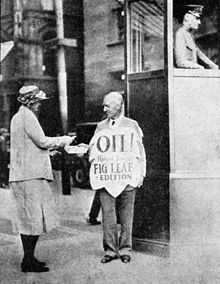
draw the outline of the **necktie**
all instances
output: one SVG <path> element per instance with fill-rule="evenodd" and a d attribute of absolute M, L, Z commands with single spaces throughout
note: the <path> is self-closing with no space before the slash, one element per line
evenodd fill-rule
<path fill-rule="evenodd" d="M 112 127 L 115 123 L 115 122 L 113 119 L 112 123 Z"/>

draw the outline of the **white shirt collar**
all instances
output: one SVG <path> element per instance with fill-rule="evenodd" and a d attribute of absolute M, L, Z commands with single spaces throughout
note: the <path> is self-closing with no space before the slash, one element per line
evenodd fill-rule
<path fill-rule="evenodd" d="M 110 126 L 113 127 L 117 126 L 123 117 L 122 113 L 120 116 L 115 119 L 111 119 L 110 117 L 109 122 Z M 116 122 L 113 124 L 111 123 Z"/>

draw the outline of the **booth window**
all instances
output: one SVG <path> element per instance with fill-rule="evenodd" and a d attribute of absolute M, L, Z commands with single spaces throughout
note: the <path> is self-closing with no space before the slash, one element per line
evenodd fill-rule
<path fill-rule="evenodd" d="M 163 1 L 159 0 L 144 2 L 146 1 L 140 1 L 131 3 L 131 8 L 130 21 L 131 29 L 130 40 L 131 44 L 130 51 L 130 73 L 135 73 L 147 71 L 160 70 L 164 68 L 164 8 Z"/>
<path fill-rule="evenodd" d="M 220 15 L 219 0 L 207 0 L 201 5 L 204 5 L 202 11 L 201 20 L 200 18 L 201 23 L 198 28 L 198 29 L 193 31 L 193 36 L 194 34 L 196 44 L 203 53 L 212 61 L 219 66 L 220 62 L 219 61 L 220 56 L 219 52 L 220 48 L 220 40 L 219 31 Z M 175 0 L 173 8 L 173 25 L 174 43 L 175 39 L 176 31 L 181 27 L 183 19 L 184 13 L 183 14 L 184 8 L 184 3 L 180 0 Z M 209 69 L 209 68 L 205 66 L 204 65 L 205 69 Z M 176 59 L 174 58 L 174 64 Z M 175 66 L 176 68 L 176 63 Z"/>

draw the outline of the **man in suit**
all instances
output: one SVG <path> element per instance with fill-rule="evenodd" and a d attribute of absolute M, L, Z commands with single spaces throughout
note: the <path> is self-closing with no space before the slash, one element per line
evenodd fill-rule
<path fill-rule="evenodd" d="M 136 187 L 141 187 L 146 171 L 145 151 L 142 142 L 143 133 L 136 121 L 124 116 L 123 111 L 124 105 L 122 96 L 116 92 L 111 92 L 104 97 L 103 105 L 103 109 L 107 116 L 107 118 L 98 124 L 94 135 L 90 142 L 90 160 L 91 164 L 90 171 L 90 180 L 92 188 L 99 191 L 102 211 L 103 233 L 103 246 L 105 254 L 101 261 L 103 263 L 107 263 L 118 258 L 124 263 L 128 263 L 131 259 L 132 243 L 132 233 L 133 215 Z M 120 202 L 118 208 L 118 214 L 121 226 L 121 232 L 118 239 L 118 232 L 116 212 L 116 198 L 120 198 Z"/>
<path fill-rule="evenodd" d="M 36 86 L 23 86 L 19 91 L 18 101 L 21 103 L 19 110 L 13 117 L 11 121 L 10 133 L 11 137 L 10 144 L 10 151 L 11 155 L 10 166 L 9 180 L 16 207 L 13 223 L 13 227 L 15 232 L 20 234 L 24 252 L 24 257 L 21 264 L 21 268 L 22 272 L 47 272 L 49 269 L 44 262 L 37 260 L 34 255 L 35 248 L 40 235 L 49 231 L 58 225 L 58 221 L 53 202 L 53 198 L 50 183 L 53 179 L 51 164 L 49 156 L 49 150 L 58 147 L 63 147 L 72 143 L 74 138 L 69 136 L 51 137 L 45 136 L 44 132 L 38 120 L 38 116 L 42 102 L 48 99 L 45 93 Z"/>
<path fill-rule="evenodd" d="M 193 30 L 197 30 L 201 22 L 200 17 L 202 13 L 203 6 L 199 5 L 187 5 L 182 9 L 185 11 L 182 25 L 177 31 L 175 37 L 175 46 L 174 50 L 175 54 L 175 64 L 177 68 L 200 69 L 218 69 L 218 66 L 207 57 L 198 47 L 195 42 L 195 39 L 192 33 Z"/>

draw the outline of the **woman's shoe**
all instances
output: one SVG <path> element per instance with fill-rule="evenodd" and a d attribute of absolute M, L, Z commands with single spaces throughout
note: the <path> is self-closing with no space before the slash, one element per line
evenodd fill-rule
<path fill-rule="evenodd" d="M 26 266 L 30 264 L 30 263 L 35 264 L 41 266 L 45 266 L 46 264 L 46 262 L 39 261 L 37 258 L 33 257 L 33 258 L 29 260 L 30 259 L 26 260 L 24 257 L 21 264 L 21 266 Z"/>
<path fill-rule="evenodd" d="M 36 264 L 41 266 L 45 266 L 46 264 L 46 262 L 39 261 L 38 259 L 34 257 L 32 261 Z"/>
<path fill-rule="evenodd" d="M 47 272 L 49 271 L 49 268 L 45 266 L 34 265 L 31 265 L 27 266 L 21 266 L 21 268 L 22 272 L 26 272 L 24 273 L 30 272 L 34 272 L 38 273 Z"/>
<path fill-rule="evenodd" d="M 36 260 L 33 259 L 30 261 L 23 260 L 21 264 L 21 271 L 26 273 L 27 272 L 39 272 L 37 273 L 44 272 L 48 272 L 49 270 L 49 268 L 43 265 L 36 262 L 37 258 Z"/>

